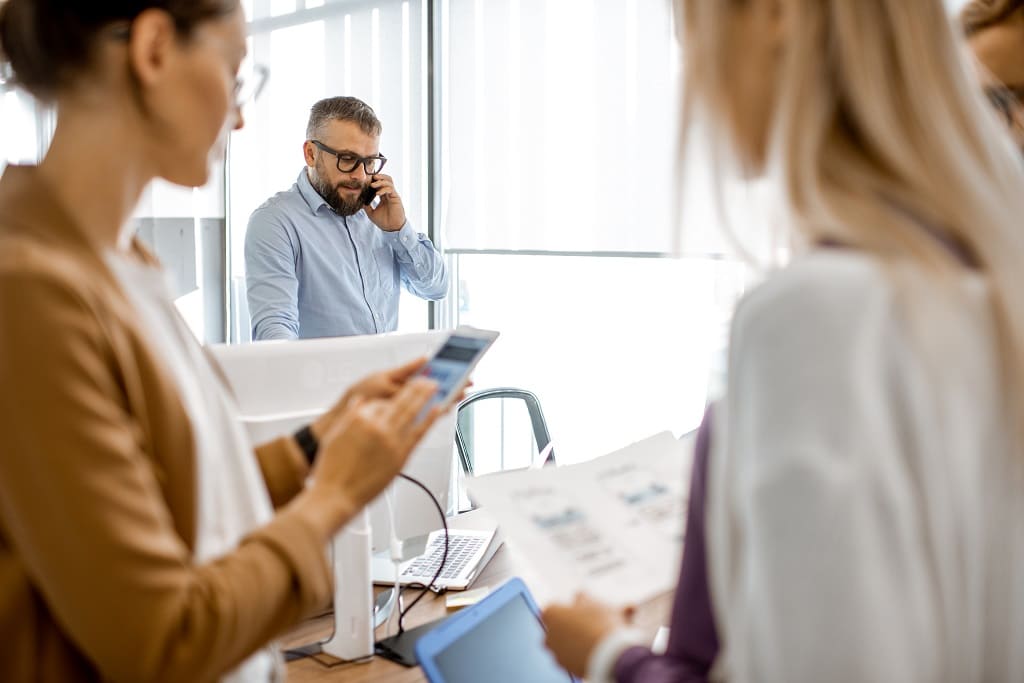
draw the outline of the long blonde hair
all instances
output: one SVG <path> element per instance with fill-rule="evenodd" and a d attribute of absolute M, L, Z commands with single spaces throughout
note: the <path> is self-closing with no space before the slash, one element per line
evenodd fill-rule
<path fill-rule="evenodd" d="M 1024 392 L 1024 164 L 985 103 L 941 0 L 785 0 L 786 40 L 780 68 L 768 163 L 780 183 L 789 224 L 804 243 L 838 242 L 890 261 L 908 259 L 947 274 L 962 266 L 948 247 L 953 244 L 990 283 L 1011 424 L 1021 425 L 1017 446 L 1024 444 L 1024 416 L 1020 397 Z M 716 115 L 726 101 L 724 71 L 727 21 L 746 0 L 677 0 L 686 76 L 684 91 Z"/>

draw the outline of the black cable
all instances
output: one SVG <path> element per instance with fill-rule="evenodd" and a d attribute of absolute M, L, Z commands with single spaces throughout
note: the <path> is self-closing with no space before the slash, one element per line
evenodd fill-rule
<path fill-rule="evenodd" d="M 417 480 L 401 472 L 400 477 L 416 485 L 429 495 L 440 516 L 444 532 L 444 552 L 438 568 L 431 580 L 429 586 L 417 583 L 408 585 L 400 589 L 397 600 L 399 610 L 398 627 L 398 635 L 404 634 L 403 618 L 424 596 L 430 590 L 439 588 L 436 584 L 445 567 L 448 558 L 449 548 L 449 532 L 444 512 L 437 499 L 427 487 Z M 407 588 L 422 588 L 421 592 L 405 609 L 401 609 L 401 602 L 402 592 Z"/>
<path fill-rule="evenodd" d="M 441 590 L 436 583 L 444 569 L 448 558 L 449 550 L 449 533 L 445 515 L 438 500 L 428 488 L 418 480 L 401 472 L 399 476 L 421 488 L 430 497 L 438 512 L 442 522 L 444 533 L 444 549 L 442 560 L 429 585 L 425 585 L 421 583 L 410 583 L 400 589 L 396 601 L 399 611 L 398 635 L 404 634 L 403 618 L 424 596 L 431 589 Z M 332 667 L 339 663 L 348 664 L 352 662 L 341 662 L 329 663 L 320 659 L 311 651 L 301 648 L 283 650 L 287 662 L 307 657 L 311 657 L 323 666 Z M 402 591 L 409 589 L 422 589 L 420 593 L 404 610 L 400 608 Z"/>

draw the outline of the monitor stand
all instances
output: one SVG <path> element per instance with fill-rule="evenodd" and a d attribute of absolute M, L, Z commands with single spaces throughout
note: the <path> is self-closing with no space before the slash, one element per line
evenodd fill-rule
<path fill-rule="evenodd" d="M 390 617 L 396 605 L 396 601 L 393 597 L 395 592 L 393 587 L 382 591 L 375 599 L 372 619 L 374 631 L 384 624 Z M 323 647 L 324 641 L 319 641 L 284 650 L 285 661 L 290 661 L 318 655 L 325 654 Z"/>
<path fill-rule="evenodd" d="M 448 617 L 444 617 L 374 643 L 374 631 L 389 618 L 398 604 L 393 587 L 383 591 L 374 599 L 372 593 L 371 568 L 371 529 L 369 511 L 365 509 L 333 538 L 331 545 L 335 592 L 333 606 L 334 631 L 328 639 L 289 649 L 285 652 L 286 662 L 309 656 L 328 655 L 342 662 L 367 662 L 376 654 L 407 667 L 416 667 L 415 646 L 417 640 Z M 427 536 L 407 540 L 403 545 L 403 556 L 414 549 L 416 554 L 422 554 Z"/>

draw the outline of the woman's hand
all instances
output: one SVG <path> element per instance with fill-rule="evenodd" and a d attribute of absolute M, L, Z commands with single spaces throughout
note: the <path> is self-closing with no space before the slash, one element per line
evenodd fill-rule
<path fill-rule="evenodd" d="M 318 441 L 322 442 L 331 425 L 338 421 L 345 413 L 348 407 L 357 400 L 387 399 L 392 397 L 427 363 L 426 358 L 419 358 L 402 366 L 370 375 L 348 389 L 338 402 L 309 426 Z"/>
<path fill-rule="evenodd" d="M 544 610 L 542 617 L 547 629 L 546 646 L 551 650 L 559 664 L 569 672 L 581 678 L 586 675 L 586 667 L 593 651 L 602 640 L 613 631 L 624 625 L 631 615 L 631 610 L 622 611 L 614 610 L 583 595 L 577 595 L 573 605 L 553 605 Z"/>
<path fill-rule="evenodd" d="M 416 420 L 438 388 L 435 382 L 422 378 L 416 378 L 405 383 L 392 397 L 368 399 L 353 397 L 344 413 L 328 426 L 324 432 L 309 488 L 301 495 L 304 514 L 324 536 L 325 541 L 384 489 L 401 470 L 415 447 L 443 410 L 435 406 L 420 421 Z"/>

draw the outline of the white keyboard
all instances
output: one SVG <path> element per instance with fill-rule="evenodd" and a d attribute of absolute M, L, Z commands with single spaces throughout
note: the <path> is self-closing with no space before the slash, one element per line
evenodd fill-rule
<path fill-rule="evenodd" d="M 448 557 L 445 566 L 435 584 L 442 588 L 459 590 L 467 588 L 496 549 L 491 547 L 495 532 L 457 529 L 450 529 Z M 401 564 L 399 568 L 399 582 L 403 585 L 414 583 L 429 585 L 438 569 L 444 555 L 444 530 L 430 533 L 423 554 Z M 394 564 L 379 555 L 374 557 L 373 577 L 375 582 L 394 582 Z"/>

